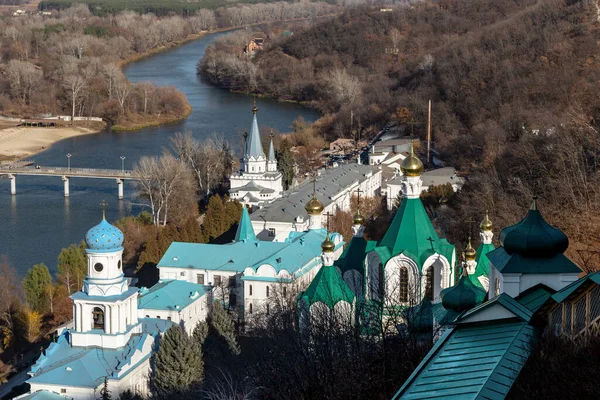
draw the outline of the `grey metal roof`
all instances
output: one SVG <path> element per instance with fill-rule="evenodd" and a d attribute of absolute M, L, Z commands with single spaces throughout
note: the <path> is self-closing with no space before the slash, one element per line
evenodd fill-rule
<path fill-rule="evenodd" d="M 446 167 L 424 172 L 421 176 L 422 181 L 425 186 L 436 185 L 436 186 L 446 184 L 448 183 L 462 185 L 464 180 L 463 178 L 457 176 L 454 167 Z M 393 184 L 400 185 L 404 178 L 400 176 L 388 182 L 389 184 Z"/>
<path fill-rule="evenodd" d="M 277 199 L 251 214 L 251 220 L 256 221 L 264 221 L 293 222 L 296 217 L 301 216 L 306 219 L 307 215 L 304 207 L 312 197 L 313 193 L 313 186 L 310 179 L 306 179 L 298 186 L 285 192 L 282 198 Z M 355 183 L 362 182 L 368 178 L 366 176 L 369 172 L 376 173 L 379 169 L 373 166 L 354 164 L 346 164 L 338 167 L 322 170 L 321 175 L 317 177 L 316 186 L 317 197 L 325 207 L 332 203 L 331 198 Z"/>
<path fill-rule="evenodd" d="M 268 161 L 276 161 L 274 149 L 273 141 L 272 137 L 270 141 L 269 152 Z"/>
<path fill-rule="evenodd" d="M 256 114 L 256 112 L 253 117 L 252 127 L 251 128 L 251 132 L 249 136 L 246 151 L 246 157 L 252 157 L 257 158 L 260 156 L 264 157 L 265 155 L 261 143 Z"/>
<path fill-rule="evenodd" d="M 255 183 L 254 181 L 250 181 L 243 186 L 236 188 L 230 190 L 230 193 L 236 193 L 240 191 L 259 192 L 261 192 L 268 189 Z"/>

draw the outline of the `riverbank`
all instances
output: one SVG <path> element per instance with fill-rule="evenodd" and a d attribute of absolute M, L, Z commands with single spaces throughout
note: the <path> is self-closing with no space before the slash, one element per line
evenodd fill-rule
<path fill-rule="evenodd" d="M 103 131 L 106 127 L 104 123 L 96 122 L 86 122 L 85 124 L 69 127 L 11 127 L 0 130 L 0 160 L 15 160 L 28 157 L 47 149 L 57 142 L 64 139 L 97 133 Z"/>
<path fill-rule="evenodd" d="M 144 117 L 139 121 L 136 120 L 132 121 L 128 121 L 125 123 L 113 125 L 111 128 L 112 131 L 117 132 L 121 132 L 134 131 L 150 127 L 158 126 L 164 124 L 179 122 L 184 120 L 192 113 L 193 109 L 191 105 L 187 103 L 185 110 L 181 115 L 165 116 L 156 116 Z M 149 120 L 149 118 L 153 118 L 153 120 Z"/>

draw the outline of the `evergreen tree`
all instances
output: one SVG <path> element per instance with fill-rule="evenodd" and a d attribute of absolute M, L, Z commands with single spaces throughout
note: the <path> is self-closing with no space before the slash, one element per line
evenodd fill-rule
<path fill-rule="evenodd" d="M 226 342 L 232 354 L 240 354 L 240 348 L 236 338 L 235 323 L 219 301 L 215 301 L 212 309 L 209 315 L 210 325 Z"/>
<path fill-rule="evenodd" d="M 37 311 L 43 314 L 47 311 L 49 303 L 47 298 L 48 286 L 52 284 L 52 278 L 46 265 L 42 263 L 33 266 L 27 273 L 22 283 L 23 289 L 25 293 L 25 297 L 27 302 L 33 310 Z"/>
<path fill-rule="evenodd" d="M 129 389 L 125 391 L 119 396 L 119 400 L 143 400 L 143 397 L 136 393 L 134 393 Z"/>
<path fill-rule="evenodd" d="M 108 384 L 106 376 L 104 379 L 104 383 L 102 388 L 100 391 L 100 400 L 112 400 L 112 398 L 110 390 L 108 388 Z"/>
<path fill-rule="evenodd" d="M 282 173 L 283 177 L 282 178 L 284 190 L 287 190 L 291 185 L 294 178 L 294 159 L 293 155 L 291 151 L 291 144 L 288 139 L 283 139 L 280 144 L 279 148 L 276 152 L 276 157 L 278 164 L 278 170 Z"/>
<path fill-rule="evenodd" d="M 207 322 L 203 321 L 200 321 L 196 326 L 193 332 L 193 337 L 198 343 L 202 345 L 205 341 L 208 335 L 209 331 L 209 326 Z"/>
<path fill-rule="evenodd" d="M 188 337 L 178 325 L 173 325 L 165 334 L 161 339 L 159 348 L 154 357 L 154 367 L 152 373 L 152 382 L 155 393 L 160 396 L 171 396 L 187 391 L 192 385 L 202 382 L 204 373 L 201 346 L 197 341 L 190 337 Z"/>

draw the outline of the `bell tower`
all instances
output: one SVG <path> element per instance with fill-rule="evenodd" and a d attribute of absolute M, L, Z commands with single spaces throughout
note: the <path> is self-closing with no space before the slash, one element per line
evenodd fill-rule
<path fill-rule="evenodd" d="M 99 346 L 105 348 L 118 348 L 124 346 L 128 341 L 132 333 L 141 333 L 141 327 L 138 322 L 137 305 L 138 290 L 134 287 L 130 288 L 122 270 L 123 234 L 119 229 L 106 221 L 105 214 L 106 203 L 102 201 L 101 205 L 103 209 L 103 214 L 101 222 L 89 230 L 85 235 L 87 264 L 87 274 L 83 282 L 82 290 L 73 294 L 71 298 L 73 302 L 74 329 L 71 333 L 71 345 L 77 347 Z"/>

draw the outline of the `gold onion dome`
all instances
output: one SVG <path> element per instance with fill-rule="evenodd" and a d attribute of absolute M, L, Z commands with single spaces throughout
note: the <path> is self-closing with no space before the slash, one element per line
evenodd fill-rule
<path fill-rule="evenodd" d="M 401 169 L 404 175 L 413 177 L 420 176 L 422 173 L 424 168 L 423 164 L 417 157 L 414 152 L 414 147 L 411 142 L 410 148 L 410 152 L 408 156 L 402 161 L 401 165 Z"/>
<path fill-rule="evenodd" d="M 321 245 L 322 251 L 325 253 L 330 253 L 334 251 L 335 249 L 335 245 L 333 241 L 330 238 L 328 232 L 325 240 Z"/>
<path fill-rule="evenodd" d="M 489 218 L 487 210 L 484 219 L 481 221 L 480 226 L 481 230 L 484 231 L 492 231 L 493 225 L 490 219 Z"/>
<path fill-rule="evenodd" d="M 357 211 L 353 218 L 353 224 L 356 225 L 361 225 L 364 223 L 364 219 L 363 219 L 362 215 L 360 215 L 359 211 Z"/>
<path fill-rule="evenodd" d="M 476 250 L 472 247 L 471 242 L 471 238 L 469 237 L 467 246 L 464 252 L 464 257 L 466 261 L 474 261 L 476 258 Z"/>
<path fill-rule="evenodd" d="M 321 214 L 324 208 L 321 202 L 317 199 L 315 194 L 313 194 L 313 197 L 305 207 L 306 212 L 310 215 L 317 215 Z"/>

